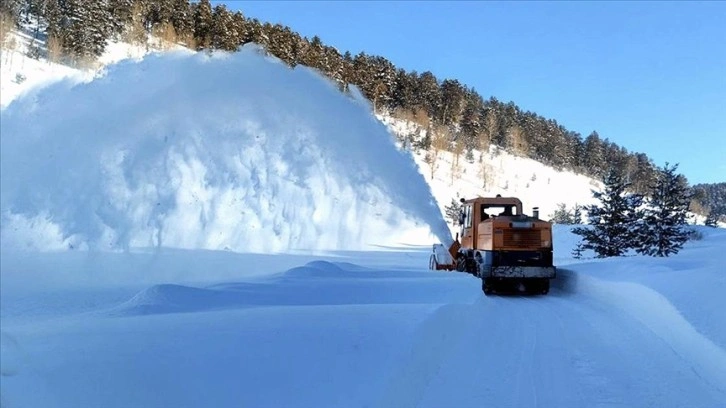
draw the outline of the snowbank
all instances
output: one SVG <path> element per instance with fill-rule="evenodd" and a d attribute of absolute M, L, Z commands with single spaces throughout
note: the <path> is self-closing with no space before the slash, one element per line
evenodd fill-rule
<path fill-rule="evenodd" d="M 291 69 L 278 61 L 261 55 L 257 47 L 247 46 L 240 53 L 192 54 L 180 51 L 146 57 L 142 62 L 124 61 L 109 67 L 105 76 L 88 83 L 64 80 L 15 101 L 2 112 L 2 247 L 45 250 L 69 248 L 123 249 L 133 247 L 168 247 L 270 252 L 298 249 L 355 249 L 414 240 L 423 243 L 451 240 L 432 193 L 410 155 L 397 149 L 391 135 L 362 104 L 343 94 L 325 78 L 304 67 Z"/>

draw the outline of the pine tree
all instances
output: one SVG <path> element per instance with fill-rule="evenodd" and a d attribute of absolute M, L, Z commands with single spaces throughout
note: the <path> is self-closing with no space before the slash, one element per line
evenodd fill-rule
<path fill-rule="evenodd" d="M 572 220 L 573 224 L 582 224 L 583 221 L 582 216 L 582 212 L 583 206 L 581 206 L 577 204 L 575 204 L 575 205 L 572 216 Z"/>
<path fill-rule="evenodd" d="M 437 79 L 431 72 L 427 71 L 422 73 L 418 79 L 416 86 L 416 94 L 419 95 L 421 106 L 428 114 L 430 118 L 433 118 L 441 105 L 441 90 Z"/>
<path fill-rule="evenodd" d="M 589 175 L 594 176 L 599 178 L 605 175 L 603 171 L 605 167 L 604 150 L 603 142 L 596 131 L 593 131 L 584 141 L 584 147 L 585 157 L 584 161 L 585 169 L 587 169 Z"/>
<path fill-rule="evenodd" d="M 122 34 L 126 31 L 133 20 L 133 0 L 108 0 L 107 7 L 111 15 L 111 34 L 118 35 Z M 52 0 L 47 3 L 57 3 L 57 0 Z M 49 21 L 49 26 L 48 30 L 51 30 Z"/>
<path fill-rule="evenodd" d="M 453 225 L 458 226 L 461 209 L 462 204 L 458 201 L 452 198 L 451 204 L 445 207 L 445 212 L 446 216 L 450 219 Z"/>
<path fill-rule="evenodd" d="M 717 220 L 721 217 L 726 217 L 726 182 L 721 183 L 705 184 L 697 184 L 692 187 L 692 193 L 693 199 L 691 203 L 691 208 L 695 211 L 701 208 L 701 212 L 705 214 L 709 214 L 706 209 L 712 213 L 714 218 Z"/>
<path fill-rule="evenodd" d="M 463 107 L 465 95 L 465 90 L 458 80 L 445 79 L 441 85 L 441 103 L 439 115 L 437 117 L 441 124 L 448 125 L 459 122 Z"/>
<path fill-rule="evenodd" d="M 651 194 L 645 210 L 644 225 L 640 232 L 642 245 L 637 251 L 642 254 L 654 256 L 667 256 L 678 253 L 688 239 L 688 233 L 685 229 L 690 199 L 687 182 L 683 176 L 676 173 L 678 164 L 671 166 L 666 162 L 665 168 L 659 169 L 656 180 L 651 189 Z"/>
<path fill-rule="evenodd" d="M 347 92 L 349 89 L 349 84 L 355 82 L 355 74 L 353 62 L 353 59 L 349 51 L 346 51 L 342 57 L 341 78 L 343 82 L 343 91 Z"/>
<path fill-rule="evenodd" d="M 643 196 L 626 192 L 631 184 L 624 180 L 623 176 L 616 171 L 611 169 L 603 180 L 604 184 L 604 191 L 593 191 L 593 197 L 600 201 L 600 206 L 596 205 L 585 207 L 588 212 L 589 227 L 580 227 L 573 229 L 573 233 L 583 237 L 582 248 L 593 250 L 599 258 L 621 256 L 625 254 L 629 249 L 640 247 L 634 242 L 638 235 L 639 221 L 642 215 L 639 208 L 642 204 Z"/>
<path fill-rule="evenodd" d="M 212 13 L 212 22 L 210 34 L 211 44 L 210 44 L 212 48 L 228 51 L 236 51 L 238 44 L 237 33 L 234 31 L 232 14 L 229 12 L 224 4 L 220 4 L 215 6 Z"/>
<path fill-rule="evenodd" d="M 289 66 L 293 66 L 297 65 L 300 51 L 301 39 L 295 37 L 289 27 L 288 27 L 277 24 L 270 28 L 270 33 L 268 34 L 271 39 L 269 49 L 270 53 L 283 61 Z"/>
<path fill-rule="evenodd" d="M 464 138 L 464 142 L 468 155 L 476 148 L 479 147 L 480 135 L 483 130 L 483 126 L 481 112 L 483 108 L 483 100 L 473 89 L 466 92 L 465 104 L 460 123 L 461 128 Z"/>
<path fill-rule="evenodd" d="M 98 57 L 104 53 L 107 41 L 112 31 L 112 17 L 110 12 L 106 7 L 103 2 L 95 1 L 86 2 L 88 9 L 88 21 L 86 21 L 88 33 L 88 51 L 91 56 Z"/>
<path fill-rule="evenodd" d="M 112 18 L 111 12 L 104 3 L 90 0 L 68 0 L 63 3 L 62 11 L 67 24 L 62 29 L 62 37 L 63 47 L 66 52 L 76 58 L 80 62 L 86 62 L 103 54 L 107 40 L 113 29 L 111 22 Z"/>
<path fill-rule="evenodd" d="M 211 45 L 213 25 L 212 16 L 212 8 L 209 0 L 202 0 L 193 6 L 194 39 L 198 50 L 207 48 Z"/>
<path fill-rule="evenodd" d="M 562 224 L 566 225 L 573 224 L 572 214 L 567 210 L 565 203 L 559 203 L 553 214 L 550 217 L 550 222 L 558 224 Z"/>
<path fill-rule="evenodd" d="M 392 104 L 394 108 L 401 108 L 413 111 L 416 104 L 417 98 L 415 90 L 417 76 L 416 72 L 408 73 L 403 69 L 398 69 L 396 76 L 395 87 L 392 96 Z"/>
<path fill-rule="evenodd" d="M 341 55 L 336 48 L 329 46 L 324 46 L 323 51 L 323 59 L 326 63 L 326 67 L 324 73 L 331 79 L 338 84 L 339 87 L 342 87 L 343 77 L 343 59 Z"/>
<path fill-rule="evenodd" d="M 713 209 L 711 209 L 708 214 L 707 218 L 705 219 L 704 224 L 705 226 L 714 227 L 714 228 L 718 226 L 718 217 Z"/>
<path fill-rule="evenodd" d="M 191 45 L 193 37 L 193 31 L 194 23 L 192 11 L 192 7 L 188 0 L 173 0 L 172 6 L 174 11 L 171 16 L 171 23 L 178 39 L 189 45 Z"/>

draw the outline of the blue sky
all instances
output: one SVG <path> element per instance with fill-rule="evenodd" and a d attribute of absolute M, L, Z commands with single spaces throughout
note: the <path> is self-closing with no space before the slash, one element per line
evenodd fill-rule
<path fill-rule="evenodd" d="M 334 1 L 226 1 L 228 7 L 263 22 L 280 23 L 309 38 L 317 34 L 325 44 L 356 54 L 361 51 L 385 57 L 398 67 L 419 72 L 431 71 L 440 79 L 453 78 L 476 89 L 484 98 L 494 96 L 502 101 L 513 101 L 522 109 L 536 112 L 586 136 L 593 130 L 630 151 L 646 153 L 658 165 L 679 163 L 679 170 L 693 183 L 726 182 L 726 19 L 726 2 L 568 2 Z"/>

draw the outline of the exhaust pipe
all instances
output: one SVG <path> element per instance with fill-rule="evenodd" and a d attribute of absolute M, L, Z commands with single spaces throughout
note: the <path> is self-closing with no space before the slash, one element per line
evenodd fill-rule
<path fill-rule="evenodd" d="M 539 219 L 539 207 L 533 207 L 533 217 Z"/>

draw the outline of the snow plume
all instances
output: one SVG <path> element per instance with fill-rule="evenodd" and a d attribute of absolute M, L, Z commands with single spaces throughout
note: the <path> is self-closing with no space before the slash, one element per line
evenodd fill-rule
<path fill-rule="evenodd" d="M 196 54 L 183 52 L 149 56 L 140 62 L 128 61 L 109 67 L 106 75 L 89 83 L 61 82 L 12 102 L 1 114 L 2 247 L 49 249 L 62 247 L 117 249 L 149 246 L 272 252 L 296 249 L 362 249 L 370 245 L 387 245 L 416 238 L 420 244 L 436 238 L 447 244 L 452 238 L 429 188 L 410 155 L 397 149 L 391 135 L 361 102 L 341 92 L 324 77 L 306 67 L 291 68 L 262 54 L 257 47 L 247 46 L 237 53 Z"/>

